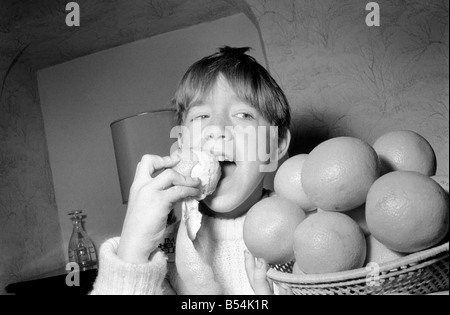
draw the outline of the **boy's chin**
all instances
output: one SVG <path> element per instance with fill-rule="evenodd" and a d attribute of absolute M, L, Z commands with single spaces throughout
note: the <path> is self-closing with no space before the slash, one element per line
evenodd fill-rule
<path fill-rule="evenodd" d="M 202 211 L 203 213 L 213 217 L 224 218 L 235 218 L 240 216 L 244 214 L 249 209 L 244 209 L 242 202 L 238 202 L 238 200 L 234 200 L 230 198 L 222 198 L 218 196 L 209 196 L 202 201 Z"/>
<path fill-rule="evenodd" d="M 223 194 L 218 193 L 217 191 L 211 195 L 206 197 L 202 202 L 203 204 L 204 213 L 212 216 L 226 218 L 236 218 L 246 213 L 253 204 L 257 202 L 261 198 L 263 190 L 263 177 L 258 184 L 252 185 L 253 189 L 245 189 L 244 187 L 240 187 L 240 189 L 233 189 Z"/>
<path fill-rule="evenodd" d="M 203 205 L 203 209 L 205 213 L 212 216 L 222 217 L 229 217 L 239 205 L 231 200 L 227 200 L 223 202 L 219 201 L 220 197 L 215 197 L 209 196 L 204 200 L 202 201 Z"/>

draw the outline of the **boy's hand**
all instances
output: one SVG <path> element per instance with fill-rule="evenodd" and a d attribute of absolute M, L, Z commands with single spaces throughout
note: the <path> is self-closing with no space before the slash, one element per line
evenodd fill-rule
<path fill-rule="evenodd" d="M 131 187 L 126 217 L 123 226 L 120 244 L 118 250 L 118 256 L 125 261 L 132 263 L 144 263 L 148 261 L 148 257 L 157 247 L 159 239 L 165 228 L 168 215 L 176 203 L 187 197 L 194 197 L 200 194 L 198 187 L 201 180 L 182 175 L 171 169 L 180 161 L 178 157 L 161 157 L 153 155 L 145 155 L 137 166 L 135 177 Z M 165 169 L 159 175 L 152 177 L 155 172 Z"/>
<path fill-rule="evenodd" d="M 256 295 L 274 295 L 273 286 L 273 282 L 267 278 L 268 265 L 263 259 L 257 258 L 255 263 L 255 257 L 247 250 L 245 250 L 245 266 L 249 282 L 254 291 Z"/>
<path fill-rule="evenodd" d="M 261 258 L 256 258 L 256 264 L 255 261 L 255 257 L 247 250 L 245 250 L 245 266 L 248 278 L 252 288 L 256 295 L 274 295 L 274 289 L 273 282 L 267 278 L 267 272 L 269 268 L 267 263 Z M 293 293 L 291 289 L 285 289 L 281 287 L 278 287 L 278 295 L 292 295 Z"/>

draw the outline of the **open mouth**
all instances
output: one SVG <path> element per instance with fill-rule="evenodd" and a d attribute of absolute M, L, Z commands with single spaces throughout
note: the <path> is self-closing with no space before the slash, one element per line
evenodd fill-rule
<path fill-rule="evenodd" d="M 220 161 L 219 163 L 221 167 L 222 172 L 221 179 L 226 178 L 232 175 L 234 172 L 236 168 L 236 163 L 232 161 Z"/>

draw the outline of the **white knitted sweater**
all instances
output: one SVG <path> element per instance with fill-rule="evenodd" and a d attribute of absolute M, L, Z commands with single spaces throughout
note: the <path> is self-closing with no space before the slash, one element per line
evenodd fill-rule
<path fill-rule="evenodd" d="M 130 295 L 134 294 L 141 295 L 168 294 L 197 294 L 193 292 L 188 292 L 180 280 L 174 263 L 168 263 L 166 254 L 159 250 L 152 256 L 147 264 L 131 264 L 123 261 L 116 255 L 120 238 L 112 238 L 101 246 L 99 254 L 99 272 L 91 294 L 125 294 Z M 243 227 L 245 215 L 234 219 L 221 219 L 204 216 L 202 223 L 202 227 L 197 235 L 197 240 L 210 248 L 210 255 L 212 267 L 216 281 L 220 284 L 223 294 L 245 295 L 254 293 L 248 281 L 244 260 L 244 251 L 246 247 L 243 241 Z"/>

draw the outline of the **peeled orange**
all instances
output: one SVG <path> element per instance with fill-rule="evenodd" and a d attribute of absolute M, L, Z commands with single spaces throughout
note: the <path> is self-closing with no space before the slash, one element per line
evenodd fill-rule
<path fill-rule="evenodd" d="M 336 272 L 354 269 L 362 267 L 366 256 L 366 243 L 364 235 L 356 222 L 346 215 L 342 213 L 334 212 L 319 212 L 310 216 L 298 225 L 294 235 L 294 246 L 296 263 L 298 268 L 306 274 L 315 274 Z"/>
<path fill-rule="evenodd" d="M 371 234 L 379 241 L 392 250 L 405 253 L 411 253 L 428 248 L 440 242 L 445 236 L 449 227 L 449 196 L 439 184 L 429 177 L 416 172 L 406 171 L 395 171 L 387 174 L 379 178 L 373 185 L 368 193 L 366 205 L 366 219 Z"/>
<path fill-rule="evenodd" d="M 319 208 L 328 211 L 346 211 L 359 207 L 364 203 L 370 187 L 379 176 L 379 163 L 377 154 L 372 147 L 365 142 L 359 139 L 351 137 L 338 137 L 326 141 L 320 144 L 311 151 L 303 165 L 301 176 L 302 186 L 309 200 Z"/>
<path fill-rule="evenodd" d="M 190 176 L 193 168 L 198 162 L 198 158 L 196 154 L 192 151 L 190 150 L 176 150 L 172 155 L 173 157 L 177 156 L 181 160 L 180 161 L 173 169 L 184 176 Z"/>
<path fill-rule="evenodd" d="M 255 204 L 248 212 L 245 219 L 243 231 L 243 236 L 244 242 L 248 249 L 255 257 L 262 258 L 269 264 L 283 264 L 292 261 L 294 257 L 293 242 L 293 238 L 294 232 L 299 223 L 303 221 L 306 216 L 304 211 L 296 204 L 286 199 L 277 196 L 273 196 L 262 200 Z"/>

